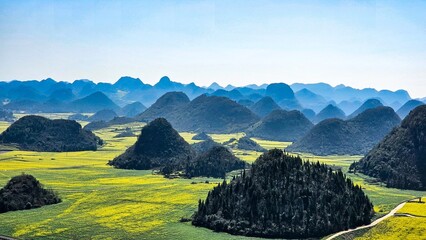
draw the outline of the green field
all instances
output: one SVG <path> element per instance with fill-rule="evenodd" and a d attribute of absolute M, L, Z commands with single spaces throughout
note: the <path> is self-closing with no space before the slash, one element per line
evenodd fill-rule
<path fill-rule="evenodd" d="M 21 151 L 11 151 L 0 154 L 0 185 L 3 186 L 11 177 L 25 172 L 33 175 L 47 187 L 56 191 L 62 199 L 62 203 L 35 209 L 11 212 L 0 214 L 0 235 L 7 235 L 22 239 L 42 238 L 47 239 L 241 239 L 245 238 L 222 233 L 216 233 L 206 229 L 193 227 L 190 223 L 178 222 L 183 217 L 190 217 L 197 207 L 198 198 L 204 199 L 210 189 L 222 180 L 205 178 L 183 179 L 167 179 L 150 171 L 122 170 L 111 167 L 105 164 L 135 142 L 136 137 L 122 138 L 112 138 L 125 128 L 130 126 L 136 133 L 144 125 L 138 122 L 122 126 L 114 126 L 94 132 L 107 142 L 99 151 L 92 151 L 61 153 L 45 153 Z M 355 182 L 362 185 L 379 213 L 384 213 L 402 201 L 413 197 L 426 195 L 426 192 L 406 191 L 386 188 L 380 185 L 368 183 L 369 179 L 361 175 L 348 174 Z M 404 238 L 401 232 L 410 228 L 414 235 L 421 232 L 426 219 L 415 219 L 423 223 L 413 224 L 413 218 L 393 217 L 367 232 L 364 236 L 379 239 L 378 234 L 387 231 L 396 236 Z M 346 171 L 351 163 L 358 160 L 360 156 L 336 156 L 320 157 L 301 154 L 306 160 L 324 162 Z M 253 162 L 261 153 L 252 151 L 235 150 L 236 155 L 249 162 Z M 259 144 L 268 149 L 276 147 L 282 148 L 290 144 L 255 139 Z M 223 142 L 233 137 L 238 138 L 244 134 L 211 134 L 214 140 Z M 424 205 L 419 207 L 407 205 L 406 211 L 425 215 Z M 191 144 L 193 133 L 180 133 Z M 9 124 L 0 121 L 0 131 L 4 130 Z M 390 227 L 396 231 L 389 231 Z"/>

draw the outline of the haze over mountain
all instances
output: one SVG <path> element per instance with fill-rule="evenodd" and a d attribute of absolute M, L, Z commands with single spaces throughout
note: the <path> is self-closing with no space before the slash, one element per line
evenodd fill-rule
<path fill-rule="evenodd" d="M 173 114 L 177 114 L 178 111 L 181 111 L 182 108 L 187 105 L 190 101 L 188 97 L 185 93 L 181 92 L 168 92 L 162 96 L 151 106 L 142 113 L 135 117 L 140 120 L 150 121 L 156 118 L 162 117 L 167 118 L 170 122 Z"/>
<path fill-rule="evenodd" d="M 253 84 L 242 87 L 226 86 L 225 88 L 215 85 L 211 88 L 200 87 L 193 83 L 187 84 L 178 83 L 165 76 L 156 85 L 144 84 L 140 78 L 122 77 L 113 84 L 109 83 L 94 83 L 89 80 L 76 80 L 72 83 L 64 82 L 58 82 L 52 79 L 24 81 L 0 82 L 0 99 L 5 109 L 16 111 L 39 112 L 94 112 L 106 108 L 106 106 L 74 105 L 76 100 L 77 104 L 82 99 L 100 91 L 117 105 L 123 106 L 137 101 L 148 107 L 166 93 L 173 91 L 185 93 L 189 99 L 193 99 L 203 94 L 210 94 L 220 96 L 224 96 L 237 101 L 242 100 L 257 102 L 263 97 L 268 96 L 272 97 L 277 104 L 288 110 L 307 108 L 319 111 L 330 103 L 338 106 L 348 114 L 352 113 L 358 106 L 359 102 L 371 98 L 383 99 L 385 105 L 396 107 L 410 100 L 408 93 L 402 90 L 394 92 L 385 90 L 379 91 L 372 89 L 356 89 L 341 85 L 334 87 L 324 83 L 312 84 L 292 84 L 290 88 L 286 83 L 265 84 L 258 86 Z M 245 106 L 249 106 L 251 102 L 240 102 Z M 114 111 L 118 111 L 117 106 L 110 106 Z M 95 105 L 100 101 L 94 101 Z"/>
<path fill-rule="evenodd" d="M 171 118 L 172 124 L 180 131 L 204 131 L 210 133 L 229 133 L 242 131 L 252 124 L 258 121 L 260 118 L 245 107 L 227 98 L 214 96 L 201 95 L 182 108 L 181 110 L 176 113 L 176 116 Z"/>
<path fill-rule="evenodd" d="M 335 118 L 341 119 L 345 119 L 346 117 L 345 113 L 339 108 L 331 104 L 329 104 L 316 115 L 314 121 L 316 123 L 318 123 L 326 119 Z"/>
<path fill-rule="evenodd" d="M 117 105 L 103 93 L 99 91 L 88 96 L 71 102 L 70 104 L 70 108 L 73 109 L 77 110 L 81 112 L 96 112 L 105 109 L 110 109 L 116 111 L 120 109 L 118 105 Z"/>
<path fill-rule="evenodd" d="M 374 108 L 379 107 L 384 105 L 379 101 L 381 100 L 375 99 L 369 99 L 363 103 L 360 107 L 347 117 L 350 119 L 357 116 L 359 114 L 365 111 L 365 110 Z"/>
<path fill-rule="evenodd" d="M 406 117 L 410 112 L 412 110 L 421 105 L 424 105 L 425 103 L 421 101 L 415 100 L 413 99 L 408 101 L 397 110 L 397 113 L 402 119 Z"/>
<path fill-rule="evenodd" d="M 293 91 L 290 87 L 290 86 L 284 83 L 272 83 L 267 86 L 265 94 L 267 96 L 269 96 L 278 103 L 278 105 L 284 109 L 300 109 L 301 107 L 298 101 L 295 96 Z"/>
<path fill-rule="evenodd" d="M 296 110 L 290 111 L 280 110 L 275 110 L 268 115 L 252 126 L 246 131 L 248 136 L 271 140 L 279 141 L 292 142 L 299 139 L 305 135 L 314 125 L 300 112 Z"/>
<path fill-rule="evenodd" d="M 328 119 L 321 122 L 316 125 L 302 138 L 291 145 L 286 150 L 294 152 L 300 152 L 311 153 L 317 155 L 340 155 L 351 154 L 349 155 L 365 154 L 387 134 L 396 126 L 400 123 L 400 119 L 391 107 L 376 107 L 378 108 L 369 109 L 365 111 L 353 118 L 345 121 L 340 119 Z"/>
<path fill-rule="evenodd" d="M 140 114 L 146 110 L 147 108 L 142 103 L 138 102 L 135 102 L 128 104 L 121 109 L 121 112 L 124 116 L 129 117 L 134 117 Z"/>
<path fill-rule="evenodd" d="M 296 94 L 295 95 L 298 100 L 303 107 L 312 109 L 317 112 L 318 112 L 326 106 L 327 106 L 327 101 L 323 96 L 316 94 L 313 92 L 305 88 L 304 88 L 294 93 Z"/>
<path fill-rule="evenodd" d="M 111 120 L 115 118 L 116 117 L 118 117 L 117 113 L 110 109 L 104 109 L 97 112 L 88 118 L 87 120 L 91 122 L 100 121 L 104 121 L 106 122 Z"/>
<path fill-rule="evenodd" d="M 358 162 L 351 165 L 351 169 L 379 179 L 381 181 L 386 183 L 388 187 L 393 187 L 407 189 L 426 190 L 426 105 L 422 105 L 415 108 L 402 122 L 400 126 L 392 131 L 363 158 Z"/>
<path fill-rule="evenodd" d="M 256 114 L 261 117 L 263 117 L 269 114 L 273 111 L 281 108 L 271 97 L 268 96 L 264 97 L 248 108 Z"/>

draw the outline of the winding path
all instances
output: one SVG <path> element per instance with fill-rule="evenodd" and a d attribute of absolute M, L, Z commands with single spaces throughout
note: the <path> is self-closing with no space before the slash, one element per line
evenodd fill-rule
<path fill-rule="evenodd" d="M 6 236 L 0 235 L 0 240 L 16 240 L 16 239 Z"/>
<path fill-rule="evenodd" d="M 372 227 L 376 225 L 386 219 L 392 216 L 406 204 L 406 202 L 402 202 L 387 214 L 371 223 L 368 225 L 361 226 L 353 229 L 350 229 L 336 233 L 326 239 L 326 240 L 330 240 L 342 235 L 348 233 L 359 230 Z"/>

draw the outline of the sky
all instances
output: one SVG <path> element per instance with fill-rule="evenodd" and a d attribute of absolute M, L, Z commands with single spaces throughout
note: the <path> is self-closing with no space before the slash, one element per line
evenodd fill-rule
<path fill-rule="evenodd" d="M 372 87 L 378 89 L 407 89 L 412 97 L 426 97 L 426 0 L 395 1 L 391 0 L 375 1 L 360 0 L 356 1 L 252 1 L 248 0 L 218 1 L 118 1 L 108 0 L 102 1 L 76 0 L 10 1 L 0 0 L 0 80 L 20 80 L 52 78 L 63 81 L 72 81 L 76 79 L 90 79 L 96 82 L 114 82 L 121 76 L 139 77 L 145 83 L 155 83 L 165 74 L 175 81 L 186 83 L 194 82 L 204 87 L 214 82 L 224 85 L 231 84 L 237 86 L 278 82 L 293 83 L 298 82 L 307 83 L 324 82 L 334 85 L 343 84 L 358 88 Z"/>

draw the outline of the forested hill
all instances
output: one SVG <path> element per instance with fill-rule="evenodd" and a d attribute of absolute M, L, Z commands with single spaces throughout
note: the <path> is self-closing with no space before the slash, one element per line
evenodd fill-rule
<path fill-rule="evenodd" d="M 387 186 L 408 189 L 426 190 L 426 105 L 421 105 L 416 108 L 402 121 L 401 125 L 390 133 L 362 159 L 358 162 L 351 165 L 351 169 L 379 179 L 387 184 Z"/>
<path fill-rule="evenodd" d="M 346 178 L 341 171 L 334 172 L 324 164 L 304 162 L 300 158 L 289 155 L 280 150 L 274 149 L 264 154 L 257 159 L 249 172 L 243 172 L 242 176 L 236 177 L 229 184 L 225 181 L 209 192 L 206 200 L 200 200 L 198 210 L 193 217 L 193 225 L 205 227 L 218 231 L 239 235 L 274 238 L 319 238 L 332 233 L 370 223 L 373 212 L 373 206 L 360 187 L 353 184 L 350 179 Z"/>
<path fill-rule="evenodd" d="M 30 115 L 21 118 L 15 122 L 0 135 L 0 143 L 13 144 L 18 145 L 20 149 L 24 150 L 53 152 L 74 151 L 97 150 L 97 146 L 102 144 L 102 140 L 90 131 L 81 128 L 81 125 L 75 121 L 71 120 L 64 120 L 60 119 L 56 120 L 52 120 L 39 116 Z"/>
<path fill-rule="evenodd" d="M 365 154 L 395 127 L 399 124 L 401 120 L 391 107 L 378 107 L 373 109 L 369 109 L 361 113 L 355 117 L 346 121 L 339 119 L 327 119 L 314 126 L 304 137 L 297 141 L 287 148 L 288 151 L 297 152 L 305 152 L 317 155 L 324 155 Z"/>

